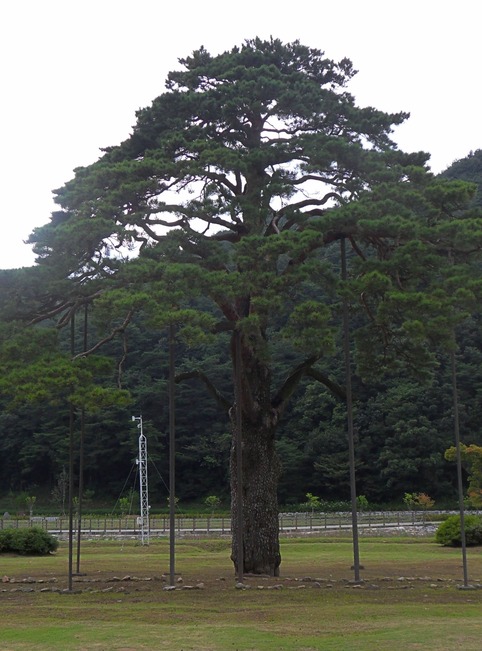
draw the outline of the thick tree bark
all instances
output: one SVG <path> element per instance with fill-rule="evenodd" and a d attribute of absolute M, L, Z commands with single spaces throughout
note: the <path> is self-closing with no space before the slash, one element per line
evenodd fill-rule
<path fill-rule="evenodd" d="M 278 576 L 281 559 L 279 544 L 279 525 L 277 492 L 280 464 L 275 448 L 274 428 L 260 425 L 258 427 L 245 423 L 243 427 L 242 442 L 243 485 L 242 490 L 244 522 L 243 527 L 244 573 L 263 574 L 271 576 Z M 231 453 L 231 505 L 233 529 L 232 556 L 237 574 L 239 570 L 237 560 L 237 542 L 238 524 L 237 519 L 238 491 L 236 467 L 236 437 L 235 424 L 233 424 L 233 443 Z"/>
<path fill-rule="evenodd" d="M 269 366 L 263 363 L 251 343 L 241 337 L 233 337 L 233 361 L 237 400 L 230 413 L 233 433 L 230 464 L 232 525 L 233 529 L 232 557 L 237 575 L 248 573 L 278 576 L 281 559 L 279 547 L 279 526 L 277 492 L 280 464 L 275 448 L 275 432 L 278 419 L 278 411 L 273 409 L 270 396 L 271 376 Z M 242 495 L 242 511 L 243 569 L 238 566 L 239 527 L 238 516 L 238 498 Z M 242 487 L 238 486 L 237 457 L 237 428 L 241 426 Z M 236 345 L 241 346 L 236 355 Z M 241 419 L 238 413 L 241 408 Z"/>

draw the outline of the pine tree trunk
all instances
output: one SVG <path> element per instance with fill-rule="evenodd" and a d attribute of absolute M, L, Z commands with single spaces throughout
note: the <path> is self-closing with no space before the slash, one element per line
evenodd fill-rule
<path fill-rule="evenodd" d="M 257 426 L 245 423 L 243 427 L 242 457 L 243 475 L 243 541 L 244 567 L 243 574 L 263 574 L 271 576 L 278 576 L 281 559 L 279 545 L 279 519 L 277 497 L 277 489 L 280 466 L 274 443 L 274 427 Z M 239 570 L 237 560 L 237 535 L 238 531 L 237 514 L 238 492 L 236 468 L 236 431 L 233 425 L 233 443 L 231 453 L 231 504 L 233 529 L 232 558 L 237 574 Z"/>

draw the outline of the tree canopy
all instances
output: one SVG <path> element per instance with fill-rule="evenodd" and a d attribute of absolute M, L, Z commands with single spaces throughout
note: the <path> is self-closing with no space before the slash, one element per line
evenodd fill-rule
<path fill-rule="evenodd" d="M 473 205 L 479 208 L 482 207 L 482 150 L 478 149 L 471 152 L 466 157 L 455 161 L 440 175 L 444 178 L 449 179 L 457 179 L 476 184 L 477 190 L 473 200 Z"/>

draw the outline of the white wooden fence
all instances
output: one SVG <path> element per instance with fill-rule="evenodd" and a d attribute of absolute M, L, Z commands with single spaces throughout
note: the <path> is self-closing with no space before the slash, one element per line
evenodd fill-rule
<path fill-rule="evenodd" d="M 351 513 L 344 512 L 328 513 L 313 513 L 282 513 L 279 517 L 279 528 L 281 534 L 322 530 L 351 529 Z M 447 511 L 395 511 L 391 512 L 359 512 L 358 517 L 358 526 L 362 528 L 378 528 L 416 526 L 422 526 L 442 521 L 442 514 L 449 514 Z M 104 535 L 139 535 L 140 528 L 136 517 L 87 517 L 82 518 L 82 533 L 87 536 Z M 176 515 L 176 531 L 185 534 L 229 535 L 231 531 L 231 518 L 216 516 L 194 516 Z M 0 518 L 0 529 L 9 528 L 19 528 L 37 526 L 56 534 L 62 535 L 68 532 L 69 517 L 39 517 L 28 518 Z M 161 535 L 169 534 L 169 516 L 152 516 L 149 523 L 151 535 Z M 74 532 L 79 528 L 77 522 L 74 518 Z"/>

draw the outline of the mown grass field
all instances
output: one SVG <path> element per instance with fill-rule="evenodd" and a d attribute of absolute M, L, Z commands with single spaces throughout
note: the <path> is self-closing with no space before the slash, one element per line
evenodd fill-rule
<path fill-rule="evenodd" d="M 106 650 L 131 651 L 160 649 L 182 651 L 348 650 L 375 651 L 417 649 L 447 651 L 460 647 L 467 651 L 479 651 L 482 637 L 482 589 L 462 590 L 461 550 L 438 547 L 431 538 L 363 538 L 360 543 L 363 583 L 353 584 L 352 549 L 350 538 L 317 537 L 282 540 L 283 563 L 280 578 L 245 577 L 246 589 L 236 589 L 233 568 L 229 559 L 230 541 L 225 539 L 182 539 L 177 542 L 176 590 L 166 591 L 170 552 L 166 539 L 154 540 L 145 548 L 132 541 L 86 541 L 83 545 L 81 567 L 83 576 L 75 577 L 73 593 L 67 593 L 67 548 L 64 542 L 54 556 L 43 558 L 0 556 L 0 576 L 5 577 L 0 589 L 0 650 Z M 469 549 L 468 561 L 470 578 L 475 585 L 482 585 L 482 549 Z"/>

